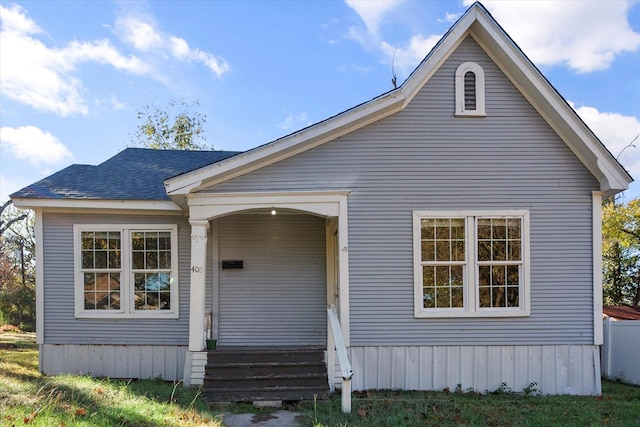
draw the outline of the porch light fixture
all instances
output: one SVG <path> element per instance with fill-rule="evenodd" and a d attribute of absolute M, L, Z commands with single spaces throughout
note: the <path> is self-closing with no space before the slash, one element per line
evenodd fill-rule
<path fill-rule="evenodd" d="M 271 215 L 276 215 L 277 213 L 278 212 L 274 209 L 272 210 L 271 211 Z"/>

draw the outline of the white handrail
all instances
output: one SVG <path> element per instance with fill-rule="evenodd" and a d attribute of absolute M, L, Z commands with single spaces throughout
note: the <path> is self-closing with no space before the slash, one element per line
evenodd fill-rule
<path fill-rule="evenodd" d="M 329 322 L 337 355 L 342 377 L 342 411 L 345 413 L 351 413 L 351 379 L 353 374 L 342 332 L 340 324 L 334 304 L 326 309 L 327 310 Z"/>

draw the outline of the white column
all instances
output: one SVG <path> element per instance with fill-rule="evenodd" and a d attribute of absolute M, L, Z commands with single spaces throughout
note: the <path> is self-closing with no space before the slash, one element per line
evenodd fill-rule
<path fill-rule="evenodd" d="M 204 351 L 205 347 L 205 313 L 206 257 L 207 235 L 209 225 L 208 220 L 194 219 L 190 219 L 191 229 L 191 249 L 190 282 L 190 308 L 189 331 L 189 351 Z"/>
<path fill-rule="evenodd" d="M 603 322 L 602 318 L 603 306 L 603 274 L 602 269 L 603 265 L 602 256 L 602 201 L 603 193 L 595 190 L 592 194 L 592 227 L 593 233 L 592 237 L 593 241 L 593 312 L 594 338 L 594 345 L 601 345 L 603 342 Z"/>

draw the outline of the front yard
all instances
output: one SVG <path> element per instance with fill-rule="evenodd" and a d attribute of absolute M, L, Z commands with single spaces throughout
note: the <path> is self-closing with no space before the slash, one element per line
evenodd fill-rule
<path fill-rule="evenodd" d="M 199 389 L 184 389 L 181 383 L 173 384 L 155 380 L 113 380 L 69 375 L 50 377 L 39 374 L 37 366 L 37 348 L 32 334 L 0 333 L 0 426 L 160 426 L 206 426 L 223 427 L 224 412 L 261 412 L 248 405 L 232 405 L 210 408 L 199 399 Z M 604 381 L 602 397 L 540 396 L 509 393 L 508 385 L 487 395 L 453 390 L 445 392 L 403 392 L 389 391 L 354 393 L 352 414 L 346 415 L 340 412 L 340 396 L 335 396 L 328 402 L 305 402 L 289 405 L 284 409 L 300 412 L 300 424 L 308 426 L 423 426 L 427 425 L 448 426 L 590 426 L 640 426 L 640 387 Z"/>

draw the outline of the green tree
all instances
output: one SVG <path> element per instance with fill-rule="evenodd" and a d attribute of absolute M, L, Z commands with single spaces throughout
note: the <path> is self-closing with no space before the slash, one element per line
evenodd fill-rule
<path fill-rule="evenodd" d="M 155 149 L 203 150 L 210 150 L 214 148 L 205 143 L 206 139 L 203 127 L 206 122 L 206 116 L 198 111 L 199 104 L 197 100 L 190 104 L 182 98 L 180 101 L 170 100 L 166 109 L 160 108 L 152 104 L 144 106 L 142 110 L 137 113 L 137 119 L 143 121 L 139 125 L 133 137 L 134 146 L 140 146 Z"/>
<path fill-rule="evenodd" d="M 35 244 L 34 219 L 32 211 L 25 211 L 15 208 L 9 200 L 2 205 L 0 212 L 0 323 L 8 323 L 30 331 L 35 330 Z"/>
<path fill-rule="evenodd" d="M 603 291 L 605 304 L 614 305 L 631 305 L 636 306 L 640 305 L 640 197 L 624 203 L 614 200 L 606 201 L 603 207 Z"/>

